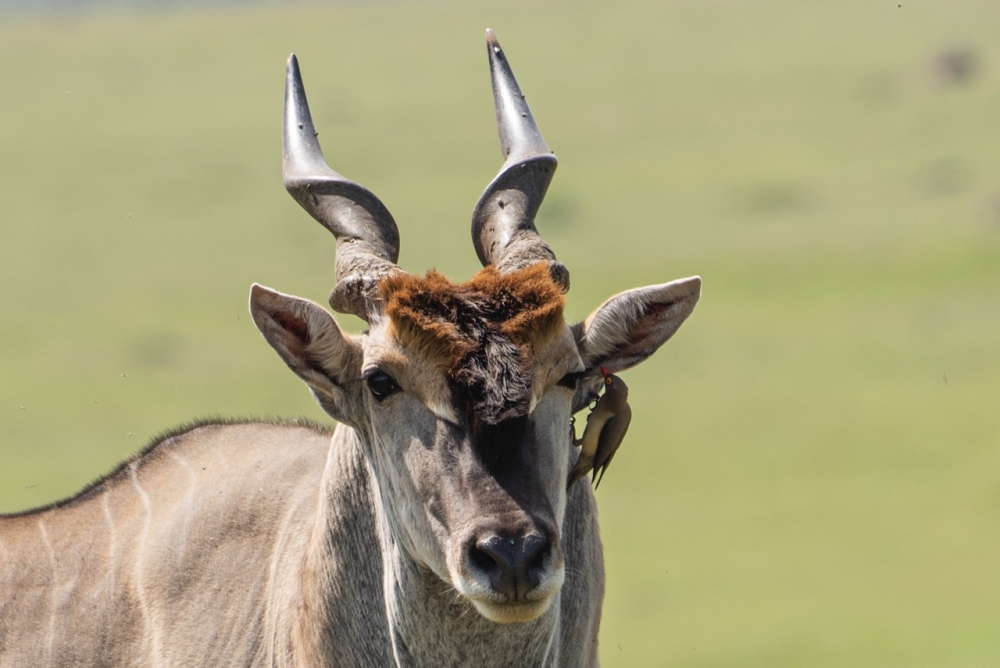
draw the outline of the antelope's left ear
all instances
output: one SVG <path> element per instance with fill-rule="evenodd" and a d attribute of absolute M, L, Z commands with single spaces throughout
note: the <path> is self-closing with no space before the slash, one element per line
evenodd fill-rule
<path fill-rule="evenodd" d="M 582 360 L 588 372 L 602 366 L 613 373 L 632 367 L 649 357 L 676 332 L 693 310 L 700 297 L 701 279 L 697 276 L 659 285 L 638 288 L 620 293 L 608 299 L 585 320 L 571 327 Z"/>
<path fill-rule="evenodd" d="M 362 348 L 353 338 L 343 333 L 329 313 L 314 302 L 274 291 L 254 283 L 251 290 L 250 309 L 253 320 L 267 341 L 291 369 L 307 384 L 322 407 L 333 417 L 339 421 L 355 424 L 351 388 L 359 383 Z"/>

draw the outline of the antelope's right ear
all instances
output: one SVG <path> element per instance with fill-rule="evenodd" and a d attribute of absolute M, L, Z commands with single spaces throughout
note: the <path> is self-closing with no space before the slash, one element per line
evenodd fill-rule
<path fill-rule="evenodd" d="M 264 337 L 284 361 L 309 387 L 322 407 L 337 420 L 350 422 L 347 395 L 348 386 L 359 383 L 362 351 L 359 343 L 342 332 L 332 317 L 325 309 L 314 302 L 274 291 L 258 284 L 253 284 L 250 295 L 250 312 L 254 322 Z"/>
<path fill-rule="evenodd" d="M 572 330 L 585 366 L 589 371 L 603 366 L 613 373 L 632 367 L 649 357 L 674 334 L 692 312 L 700 297 L 701 279 L 696 276 L 663 284 L 628 290 L 609 298 L 584 321 L 573 326 Z"/>

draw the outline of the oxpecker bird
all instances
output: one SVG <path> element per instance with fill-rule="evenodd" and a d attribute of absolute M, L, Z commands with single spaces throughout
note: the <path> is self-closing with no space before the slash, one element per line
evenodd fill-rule
<path fill-rule="evenodd" d="M 602 367 L 601 372 L 605 382 L 604 394 L 599 398 L 589 416 L 582 438 L 573 442 L 581 448 L 580 455 L 568 479 L 568 488 L 593 469 L 593 482 L 598 486 L 609 464 L 625 435 L 631 420 L 631 410 L 627 400 L 628 396 L 628 387 L 620 378 L 610 373 Z"/>

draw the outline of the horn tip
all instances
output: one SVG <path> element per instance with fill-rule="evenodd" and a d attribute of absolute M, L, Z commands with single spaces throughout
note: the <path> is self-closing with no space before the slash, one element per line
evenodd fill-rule
<path fill-rule="evenodd" d="M 492 29 L 488 28 L 486 30 L 486 40 L 491 56 L 500 54 L 502 53 L 502 49 Z"/>
<path fill-rule="evenodd" d="M 286 64 L 289 69 L 298 69 L 298 62 L 296 54 L 294 52 L 289 55 Z"/>

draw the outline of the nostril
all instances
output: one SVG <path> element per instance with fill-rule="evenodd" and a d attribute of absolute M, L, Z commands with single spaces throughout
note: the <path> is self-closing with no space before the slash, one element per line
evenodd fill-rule
<path fill-rule="evenodd" d="M 487 574 L 492 574 L 498 571 L 500 566 L 495 558 L 487 552 L 475 546 L 471 546 L 469 550 L 469 558 L 472 564 L 478 569 Z"/>
<path fill-rule="evenodd" d="M 543 539 L 539 539 L 537 543 L 530 546 L 526 546 L 527 568 L 527 572 L 528 582 L 531 587 L 537 586 L 544 571 L 546 559 L 550 552 L 551 548 L 551 544 Z M 533 555 L 529 550 L 534 550 Z"/>
<path fill-rule="evenodd" d="M 550 551 L 550 545 L 546 543 L 540 546 L 536 553 L 531 557 L 528 565 L 529 569 L 540 569 L 544 567 L 544 562 Z"/>

